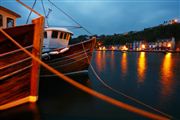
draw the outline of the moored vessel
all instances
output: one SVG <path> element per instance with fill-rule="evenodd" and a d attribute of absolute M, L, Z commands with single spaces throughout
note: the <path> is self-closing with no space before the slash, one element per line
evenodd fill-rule
<path fill-rule="evenodd" d="M 70 39 L 73 34 L 72 32 L 65 28 L 55 27 L 49 27 L 51 28 L 46 28 L 44 34 L 44 41 L 42 59 L 43 61 L 52 67 L 63 73 L 67 75 L 75 74 L 85 72 L 87 72 L 91 59 L 93 50 L 95 45 L 96 39 L 97 38 L 93 37 L 85 41 L 70 45 L 69 44 Z M 42 68 L 41 71 L 41 77 L 45 77 L 56 76 L 44 68 Z"/>
<path fill-rule="evenodd" d="M 39 17 L 33 20 L 32 19 L 32 24 L 23 25 L 19 26 L 15 26 L 16 17 L 17 19 L 21 16 L 16 13 L 6 8 L 2 7 L 0 7 L 0 60 L 0 110 L 8 109 L 9 108 L 28 102 L 36 102 L 38 98 L 39 68 L 39 63 L 38 63 L 25 53 L 23 49 L 21 49 L 14 44 L 15 42 L 19 44 L 27 50 L 33 55 L 38 58 L 41 58 L 42 41 L 42 37 L 44 22 L 44 17 L 42 16 Z"/>

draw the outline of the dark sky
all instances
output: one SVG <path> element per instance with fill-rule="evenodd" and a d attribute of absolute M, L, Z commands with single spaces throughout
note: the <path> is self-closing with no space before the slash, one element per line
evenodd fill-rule
<path fill-rule="evenodd" d="M 124 33 L 130 31 L 137 31 L 142 30 L 145 28 L 155 26 L 161 24 L 166 20 L 175 19 L 180 19 L 180 0 L 50 0 L 54 3 L 59 7 L 65 11 L 81 24 L 81 25 L 85 27 L 93 34 L 99 34 L 97 35 L 105 34 Z M 77 25 L 59 11 L 51 4 L 46 0 L 44 0 L 44 3 L 46 11 L 47 12 L 49 8 L 53 10 L 52 11 L 49 16 L 48 20 L 51 26 L 56 26 Z M 29 11 L 27 10 L 14 0 L 0 0 L 1 5 L 17 12 L 17 13 L 21 14 L 22 18 L 17 21 L 18 24 L 23 24 L 26 22 Z M 43 14 L 42 4 L 41 4 L 40 0 L 36 0 L 38 1 L 35 6 L 35 10 Z M 77 30 L 72 30 L 76 35 L 83 34 L 88 34 L 80 29 Z M 20 0 L 32 7 L 34 0 Z M 31 18 L 35 17 L 35 15 L 32 15 Z"/>

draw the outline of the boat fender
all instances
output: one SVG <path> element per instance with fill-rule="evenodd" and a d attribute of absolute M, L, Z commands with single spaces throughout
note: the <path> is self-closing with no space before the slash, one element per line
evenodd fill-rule
<path fill-rule="evenodd" d="M 51 55 L 56 55 L 60 53 L 57 51 L 53 51 L 48 53 Z"/>
<path fill-rule="evenodd" d="M 69 48 L 67 47 L 65 48 L 61 50 L 60 49 L 60 53 L 63 53 L 69 50 Z"/>
<path fill-rule="evenodd" d="M 50 55 L 47 53 L 43 53 L 42 55 L 42 59 L 46 60 L 50 60 Z"/>

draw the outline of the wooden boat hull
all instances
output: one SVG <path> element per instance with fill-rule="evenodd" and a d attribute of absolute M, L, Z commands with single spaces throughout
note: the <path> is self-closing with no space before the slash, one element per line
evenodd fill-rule
<path fill-rule="evenodd" d="M 87 72 L 89 65 L 89 64 L 91 60 L 92 54 L 96 41 L 96 39 L 94 38 L 91 39 L 82 43 L 74 44 L 75 45 L 70 45 L 68 50 L 62 53 L 51 55 L 50 54 L 47 56 L 43 58 L 43 61 L 47 63 L 49 65 L 62 73 L 66 74 L 67 75 L 74 74 L 82 72 Z M 41 77 L 47 77 L 56 76 L 44 68 L 42 68 L 41 71 Z M 57 49 L 54 51 L 60 51 L 63 49 Z"/>
<path fill-rule="evenodd" d="M 8 109 L 9 108 L 28 102 L 33 102 L 37 101 L 38 95 L 38 82 L 39 80 L 38 75 L 34 75 L 33 71 L 37 73 L 38 73 L 39 69 L 39 64 L 35 61 L 19 48 L 6 36 L 1 31 L 0 34 L 0 110 Z M 33 24 L 15 27 L 4 29 L 2 30 L 6 33 L 27 50 L 37 57 L 40 58 L 41 50 L 41 30 L 40 26 L 43 27 L 42 24 L 41 24 L 44 18 L 40 17 L 33 21 Z"/>

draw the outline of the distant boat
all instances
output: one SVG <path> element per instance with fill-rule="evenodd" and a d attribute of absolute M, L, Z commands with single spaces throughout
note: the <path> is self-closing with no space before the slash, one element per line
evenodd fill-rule
<path fill-rule="evenodd" d="M 19 48 L 9 39 L 8 39 L 6 35 L 3 34 L 3 30 L 6 33 L 27 50 L 30 52 L 35 56 L 39 58 L 41 57 L 41 48 L 42 50 L 41 41 L 41 37 L 43 33 L 43 22 L 44 17 L 40 17 L 33 20 L 31 24 L 24 25 L 20 26 L 15 26 L 16 17 L 17 18 L 21 16 L 18 14 L 6 8 L 0 6 L 0 29 L 2 28 L 2 32 L 0 31 L 0 110 L 8 109 L 9 108 L 28 102 L 36 102 L 38 98 L 38 90 L 39 76 L 38 71 L 39 73 L 39 64 L 35 61 Z"/>
<path fill-rule="evenodd" d="M 72 32 L 65 28 L 51 27 L 50 28 L 46 28 L 44 34 L 44 44 L 43 49 L 42 60 L 49 65 L 61 72 L 67 75 L 75 74 L 78 73 L 87 72 L 94 48 L 96 42 L 96 38 L 95 37 L 89 38 L 90 39 L 76 44 L 69 45 L 69 43 L 70 39 L 73 34 Z M 56 76 L 44 68 L 42 68 L 41 71 L 41 77 L 45 77 Z"/>

